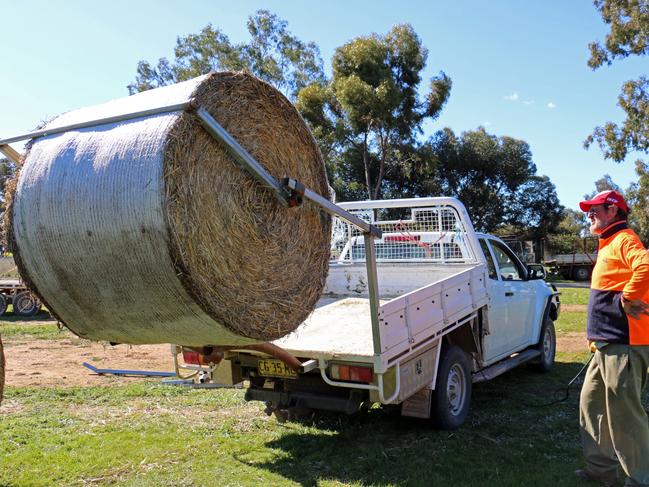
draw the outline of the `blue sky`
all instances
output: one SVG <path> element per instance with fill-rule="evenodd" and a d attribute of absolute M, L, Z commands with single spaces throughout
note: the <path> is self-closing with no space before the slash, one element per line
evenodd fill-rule
<path fill-rule="evenodd" d="M 628 59 L 593 72 L 586 65 L 589 41 L 604 39 L 606 28 L 590 0 L 528 2 L 496 0 L 484 1 L 329 1 L 325 2 L 275 1 L 262 2 L 115 0 L 104 2 L 69 0 L 29 1 L 0 0 L 2 24 L 0 87 L 0 138 L 32 130 L 39 122 L 65 111 L 127 95 L 126 85 L 134 79 L 137 61 L 144 59 L 155 62 L 159 57 L 172 57 L 177 36 L 197 32 L 209 22 L 224 31 L 234 43 L 247 40 L 246 20 L 256 9 L 267 8 L 289 22 L 289 29 L 303 41 L 313 41 L 320 47 L 326 70 L 330 71 L 330 61 L 335 48 L 357 36 L 387 32 L 394 24 L 410 22 L 430 52 L 424 77 L 430 78 L 442 69 L 454 80 L 450 100 L 439 118 L 425 126 L 425 137 L 448 125 L 457 133 L 483 125 L 490 133 L 521 138 L 530 144 L 539 174 L 547 174 L 555 184 L 562 204 L 575 209 L 583 194 L 594 190 L 593 182 L 607 172 L 624 189 L 634 179 L 633 162 L 639 155 L 630 155 L 622 165 L 604 160 L 598 148 L 585 151 L 581 144 L 593 127 L 608 120 L 622 121 L 622 111 L 615 105 L 622 82 L 646 73 L 647 59 Z"/>

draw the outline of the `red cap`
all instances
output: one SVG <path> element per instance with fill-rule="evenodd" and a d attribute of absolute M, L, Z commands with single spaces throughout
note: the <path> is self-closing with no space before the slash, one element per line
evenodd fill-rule
<path fill-rule="evenodd" d="M 616 206 L 628 214 L 629 210 L 623 196 L 619 192 L 612 190 L 609 190 L 598 193 L 595 197 L 590 200 L 580 202 L 579 204 L 581 211 L 588 212 L 592 206 L 600 204 L 607 204 Z"/>

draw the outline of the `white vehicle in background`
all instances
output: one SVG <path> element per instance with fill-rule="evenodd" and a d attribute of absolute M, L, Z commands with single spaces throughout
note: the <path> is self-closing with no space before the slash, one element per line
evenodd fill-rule
<path fill-rule="evenodd" d="M 316 309 L 298 329 L 286 337 L 253 350 L 242 348 L 226 350 L 211 347 L 182 353 L 189 367 L 201 364 L 204 379 L 235 386 L 247 380 L 246 400 L 265 401 L 267 414 L 275 413 L 279 419 L 313 409 L 340 411 L 350 414 L 376 403 L 399 406 L 402 415 L 431 419 L 438 428 L 458 428 L 465 420 L 471 400 L 472 383 L 490 379 L 524 363 L 544 372 L 552 368 L 557 342 L 553 324 L 561 308 L 556 290 L 544 282 L 545 272 L 541 265 L 524 265 L 499 238 L 476 233 L 462 203 L 452 198 L 420 198 L 342 203 L 338 205 L 381 230 L 382 236 L 371 241 L 352 225 L 334 217 L 332 259 L 325 291 Z M 366 256 L 366 243 L 373 242 L 371 255 Z"/>

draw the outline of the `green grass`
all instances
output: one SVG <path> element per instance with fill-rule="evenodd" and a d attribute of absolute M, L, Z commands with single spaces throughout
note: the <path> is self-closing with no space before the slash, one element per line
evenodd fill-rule
<path fill-rule="evenodd" d="M 66 338 L 71 335 L 66 330 L 60 330 L 57 326 L 56 322 L 47 311 L 43 310 L 31 318 L 26 318 L 14 315 L 10 304 L 7 311 L 0 318 L 0 336 L 4 339 L 24 338 L 39 339 L 55 339 Z"/>
<path fill-rule="evenodd" d="M 317 414 L 302 422 L 279 423 L 263 414 L 261 403 L 245 403 L 242 390 L 195 390 L 145 383 L 102 387 L 63 389 L 7 388 L 5 402 L 0 411 L 0 485 L 151 485 L 322 485 L 359 485 L 548 486 L 583 486 L 571 474 L 581 463 L 576 389 L 567 401 L 545 406 L 579 369 L 588 354 L 559 354 L 557 366 L 550 374 L 537 374 L 523 368 L 474 387 L 473 407 L 465 426 L 456 432 L 435 431 L 423 420 L 406 420 L 379 408 L 354 417 L 335 414 Z"/>
<path fill-rule="evenodd" d="M 559 318 L 555 323 L 555 328 L 558 333 L 575 332 L 585 332 L 586 326 L 587 313 L 584 311 L 561 311 Z"/>
<path fill-rule="evenodd" d="M 587 305 L 590 292 L 590 288 L 558 288 L 561 293 L 560 300 L 562 304 L 572 304 Z"/>
<path fill-rule="evenodd" d="M 26 321 L 24 322 L 34 321 L 53 320 L 47 309 L 43 308 L 33 317 L 22 317 L 14 314 L 12 305 L 8 305 L 8 306 L 4 314 L 0 316 L 0 323 L 7 321 L 13 322 L 20 321 Z"/>
<path fill-rule="evenodd" d="M 560 298 L 562 305 L 581 305 L 583 309 L 567 311 L 565 308 L 561 310 L 559 318 L 555 323 L 555 327 L 558 333 L 577 332 L 585 332 L 586 326 L 587 313 L 585 307 L 588 302 L 588 298 L 590 290 L 587 288 L 560 288 L 561 294 Z"/>
<path fill-rule="evenodd" d="M 19 322 L 15 323 L 9 322 L 0 322 L 0 336 L 5 340 L 10 340 L 18 338 L 23 339 L 27 338 L 32 339 L 60 339 L 70 337 L 70 333 L 66 330 L 62 330 L 58 328 L 55 322 L 47 323 L 38 322 L 40 323 Z"/>

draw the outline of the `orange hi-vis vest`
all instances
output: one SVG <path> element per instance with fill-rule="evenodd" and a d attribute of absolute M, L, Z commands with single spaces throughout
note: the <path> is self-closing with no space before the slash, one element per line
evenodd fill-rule
<path fill-rule="evenodd" d="M 649 345 L 649 316 L 643 315 L 637 320 L 625 313 L 621 305 L 621 296 L 628 300 L 640 299 L 649 303 L 649 254 L 636 234 L 629 228 L 624 220 L 613 224 L 606 228 L 599 237 L 599 248 L 596 263 L 592 274 L 591 289 L 588 307 L 587 338 L 591 341 L 599 341 L 612 343 L 638 345 Z"/>

